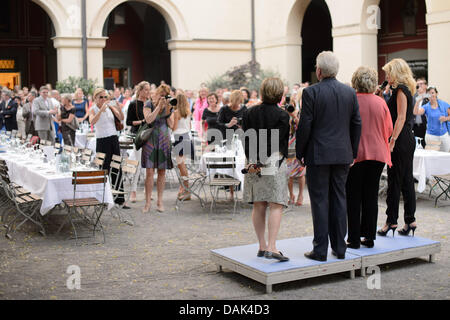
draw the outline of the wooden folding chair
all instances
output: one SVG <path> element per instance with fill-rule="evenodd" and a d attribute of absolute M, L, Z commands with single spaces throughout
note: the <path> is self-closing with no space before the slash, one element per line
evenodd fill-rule
<path fill-rule="evenodd" d="M 441 175 L 433 175 L 434 179 L 436 180 L 435 184 L 431 187 L 429 196 L 431 196 L 432 190 L 437 186 L 441 189 L 441 193 L 436 197 L 435 202 L 435 207 L 437 207 L 437 203 L 440 197 L 444 195 L 445 195 L 445 199 L 449 199 L 450 197 L 450 172 L 449 174 Z"/>
<path fill-rule="evenodd" d="M 70 222 L 77 242 L 79 238 L 75 225 L 76 219 L 73 219 L 76 217 L 93 227 L 93 235 L 94 239 L 96 230 L 101 230 L 103 235 L 103 244 L 105 241 L 105 235 L 103 227 L 100 220 L 104 210 L 107 205 L 105 202 L 105 191 L 107 179 L 107 170 L 99 170 L 95 171 L 74 171 L 72 177 L 72 184 L 74 188 L 73 197 L 72 199 L 65 199 L 63 201 L 68 211 L 67 217 L 58 229 L 57 234 L 60 232 L 64 225 Z M 96 192 L 101 192 L 101 201 L 94 197 L 80 197 L 80 195 L 91 195 Z M 91 184 L 92 188 L 85 188 Z"/>
<path fill-rule="evenodd" d="M 39 210 L 42 202 L 42 199 L 38 196 L 33 194 L 22 187 L 10 181 L 6 165 L 2 162 L 0 165 L 0 178 L 5 195 L 10 201 L 9 207 L 4 208 L 4 211 L 2 215 L 2 221 L 4 221 L 7 214 L 13 207 L 15 215 L 10 221 L 5 223 L 6 231 L 5 236 L 12 241 L 12 234 L 16 232 L 25 222 L 29 221 L 41 228 L 40 233 L 45 236 L 45 230 Z M 16 223 L 21 219 L 19 218 L 24 218 L 20 223 Z"/>
<path fill-rule="evenodd" d="M 188 176 L 182 176 L 177 164 L 176 160 L 174 158 L 173 163 L 174 169 L 179 183 L 187 192 L 187 193 L 191 194 L 195 196 L 199 199 L 201 206 L 204 207 L 206 202 L 206 191 L 204 189 L 204 184 L 208 176 L 201 172 L 198 172 L 188 168 Z M 185 196 L 176 198 L 175 207 L 178 212 L 179 206 L 188 198 Z M 200 194 L 203 189 L 205 197 L 203 200 Z"/>
<path fill-rule="evenodd" d="M 105 153 L 97 152 L 94 159 L 93 164 L 99 168 L 100 169 L 104 168 L 103 167 L 104 162 L 106 155 Z"/>
<path fill-rule="evenodd" d="M 124 160 L 119 156 L 113 155 L 111 163 L 110 177 L 110 181 L 113 182 L 112 193 L 115 201 L 119 196 L 123 196 L 124 200 L 124 204 L 128 202 L 130 197 L 131 189 L 132 182 L 138 168 L 138 161 L 128 160 L 129 159 Z M 116 204 L 110 212 L 113 216 L 117 215 L 117 217 L 120 221 L 132 226 L 135 224 L 134 220 L 129 211 L 130 210 L 123 210 L 120 206 Z M 124 181 L 129 181 L 129 188 L 126 188 Z M 124 218 L 125 215 L 128 218 Z"/>
<path fill-rule="evenodd" d="M 428 141 L 425 147 L 425 150 L 431 150 L 440 151 L 441 145 L 441 141 Z"/>
<path fill-rule="evenodd" d="M 211 170 L 224 169 L 229 169 L 236 170 L 236 159 L 233 157 L 218 158 L 216 157 L 205 157 L 206 167 L 208 171 L 209 184 L 210 188 L 210 192 L 212 197 L 210 212 L 212 212 L 213 208 L 216 208 L 216 204 L 218 197 L 219 189 L 227 187 L 232 187 L 235 189 L 234 194 L 234 202 L 233 215 L 236 211 L 237 199 L 237 186 L 239 186 L 240 182 L 239 180 L 224 174 L 212 173 Z"/>

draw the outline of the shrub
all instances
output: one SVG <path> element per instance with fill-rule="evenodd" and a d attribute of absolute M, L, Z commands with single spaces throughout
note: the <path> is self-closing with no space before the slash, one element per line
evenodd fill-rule
<path fill-rule="evenodd" d="M 81 77 L 72 77 L 72 76 L 67 79 L 60 81 L 59 80 L 56 84 L 56 89 L 61 93 L 74 93 L 76 89 L 78 87 L 82 89 L 84 94 L 87 96 L 88 94 L 92 94 L 95 89 L 98 85 L 96 80 L 89 79 L 85 79 Z"/>
<path fill-rule="evenodd" d="M 251 61 L 246 64 L 240 65 L 232 68 L 228 71 L 221 75 L 215 76 L 206 82 L 206 86 L 211 90 L 209 91 L 214 91 L 220 88 L 228 88 L 231 90 L 238 89 L 242 87 L 247 87 L 250 91 L 255 90 L 259 91 L 260 86 L 263 80 L 268 77 L 280 77 L 279 73 L 275 71 L 271 70 L 262 70 L 259 63 L 252 64 Z M 255 76 L 252 76 L 252 67 L 254 68 L 254 72 Z"/>

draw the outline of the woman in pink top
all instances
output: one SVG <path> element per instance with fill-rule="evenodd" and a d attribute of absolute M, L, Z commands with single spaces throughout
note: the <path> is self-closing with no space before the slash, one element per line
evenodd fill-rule
<path fill-rule="evenodd" d="M 357 157 L 349 173 L 346 186 L 348 223 L 348 231 L 347 246 L 356 249 L 362 245 L 372 248 L 376 237 L 376 229 L 378 214 L 378 195 L 380 178 L 385 164 L 392 166 L 388 140 L 393 131 L 392 119 L 386 102 L 381 98 L 373 94 L 377 87 L 378 74 L 373 68 L 361 67 L 352 76 L 352 86 L 357 91 L 357 95 L 362 125 L 361 137 Z M 366 237 L 361 241 L 360 237 Z"/>
<path fill-rule="evenodd" d="M 208 89 L 203 87 L 199 91 L 199 97 L 196 101 L 194 107 L 193 117 L 194 121 L 194 126 L 199 135 L 199 137 L 202 137 L 202 118 L 203 112 L 208 106 L 207 98 L 208 94 Z"/>

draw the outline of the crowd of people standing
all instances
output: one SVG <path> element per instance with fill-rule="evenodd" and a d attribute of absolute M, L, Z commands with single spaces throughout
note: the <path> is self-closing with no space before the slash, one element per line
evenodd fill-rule
<path fill-rule="evenodd" d="M 345 258 L 346 248 L 373 247 L 377 235 L 384 236 L 398 228 L 400 193 L 404 200 L 404 226 L 397 232 L 402 236 L 416 231 L 413 159 L 418 143 L 423 147 L 431 143 L 440 145 L 440 151 L 450 152 L 450 105 L 438 97 L 438 88 L 428 85 L 425 78 L 415 79 L 407 63 L 401 59 L 394 59 L 384 66 L 387 83 L 386 88 L 379 88 L 377 71 L 364 66 L 357 69 L 353 75 L 351 85 L 341 83 L 336 78 L 340 64 L 333 52 L 322 52 L 317 58 L 316 73 L 319 83 L 310 86 L 309 83 L 295 84 L 291 91 L 278 77 L 263 80 L 259 93 L 243 87 L 235 90 L 225 88 L 210 92 L 204 85 L 195 96 L 193 91 L 174 88 L 164 83 L 158 86 L 143 81 L 132 88 L 116 88 L 110 91 L 98 87 L 90 97 L 78 87 L 73 94 L 61 94 L 47 85 L 37 89 L 19 88 L 1 90 L 0 113 L 0 128 L 7 131 L 18 130 L 23 137 L 30 134 L 44 140 L 74 145 L 76 139 L 75 133 L 80 123 L 87 122 L 96 134 L 96 151 L 105 153 L 104 169 L 109 170 L 112 156 L 120 154 L 117 122 L 124 124 L 126 132 L 135 135 L 145 125 L 151 127 L 151 133 L 141 149 L 134 148 L 130 156 L 146 170 L 144 214 L 151 211 L 155 172 L 157 194 L 156 211 L 165 211 L 163 203 L 166 171 L 174 168 L 174 162 L 182 176 L 189 176 L 185 160 L 195 158 L 191 132 L 195 131 L 205 145 L 212 146 L 221 143 L 218 138 L 226 139 L 237 130 L 277 131 L 278 146 L 272 146 L 271 134 L 258 135 L 257 154 L 253 156 L 243 140 L 248 172 L 245 176 L 244 201 L 253 204 L 252 220 L 260 246 L 256 256 L 285 261 L 290 260 L 276 249 L 276 238 L 281 222 L 282 209 L 290 204 L 302 206 L 304 186 L 308 188 L 313 218 L 314 233 L 313 250 L 304 254 L 308 258 L 321 261 L 327 260 L 328 239 L 331 243 L 332 253 L 339 259 Z M 388 178 L 386 224 L 377 231 L 378 207 L 378 193 L 381 173 L 386 165 Z M 190 200 L 189 187 L 184 182 L 179 188 L 177 198 Z M 266 162 L 259 154 L 261 143 L 266 144 L 272 163 Z M 133 182 L 130 200 L 135 203 L 139 169 Z M 268 222 L 268 243 L 265 239 L 265 217 L 267 209 L 271 213 Z M 295 196 L 294 181 L 298 181 L 299 193 Z M 260 174 L 272 167 L 272 174 Z M 118 201 L 124 205 L 123 197 Z M 171 97 L 177 101 L 171 104 Z"/>

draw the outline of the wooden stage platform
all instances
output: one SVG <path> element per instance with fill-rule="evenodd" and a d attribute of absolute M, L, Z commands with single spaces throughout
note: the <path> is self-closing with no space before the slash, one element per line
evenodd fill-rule
<path fill-rule="evenodd" d="M 245 276 L 266 285 L 266 292 L 271 293 L 273 284 L 281 283 L 343 272 L 349 272 L 350 278 L 354 279 L 356 270 L 361 270 L 361 275 L 365 276 L 366 268 L 383 264 L 420 257 L 428 256 L 430 262 L 434 262 L 434 255 L 440 251 L 440 242 L 418 237 L 406 236 L 401 236 L 396 233 L 395 237 L 390 236 L 384 237 L 377 237 L 374 248 L 361 247 L 360 249 L 347 249 L 346 258 L 341 261 L 332 255 L 330 248 L 326 263 L 304 258 L 304 253 L 312 250 L 312 243 L 313 237 L 294 238 L 277 241 L 277 248 L 291 259 L 286 262 L 280 262 L 276 260 L 257 257 L 258 244 L 254 244 L 211 250 L 211 259 L 218 267 L 220 271 L 225 268 Z"/>

